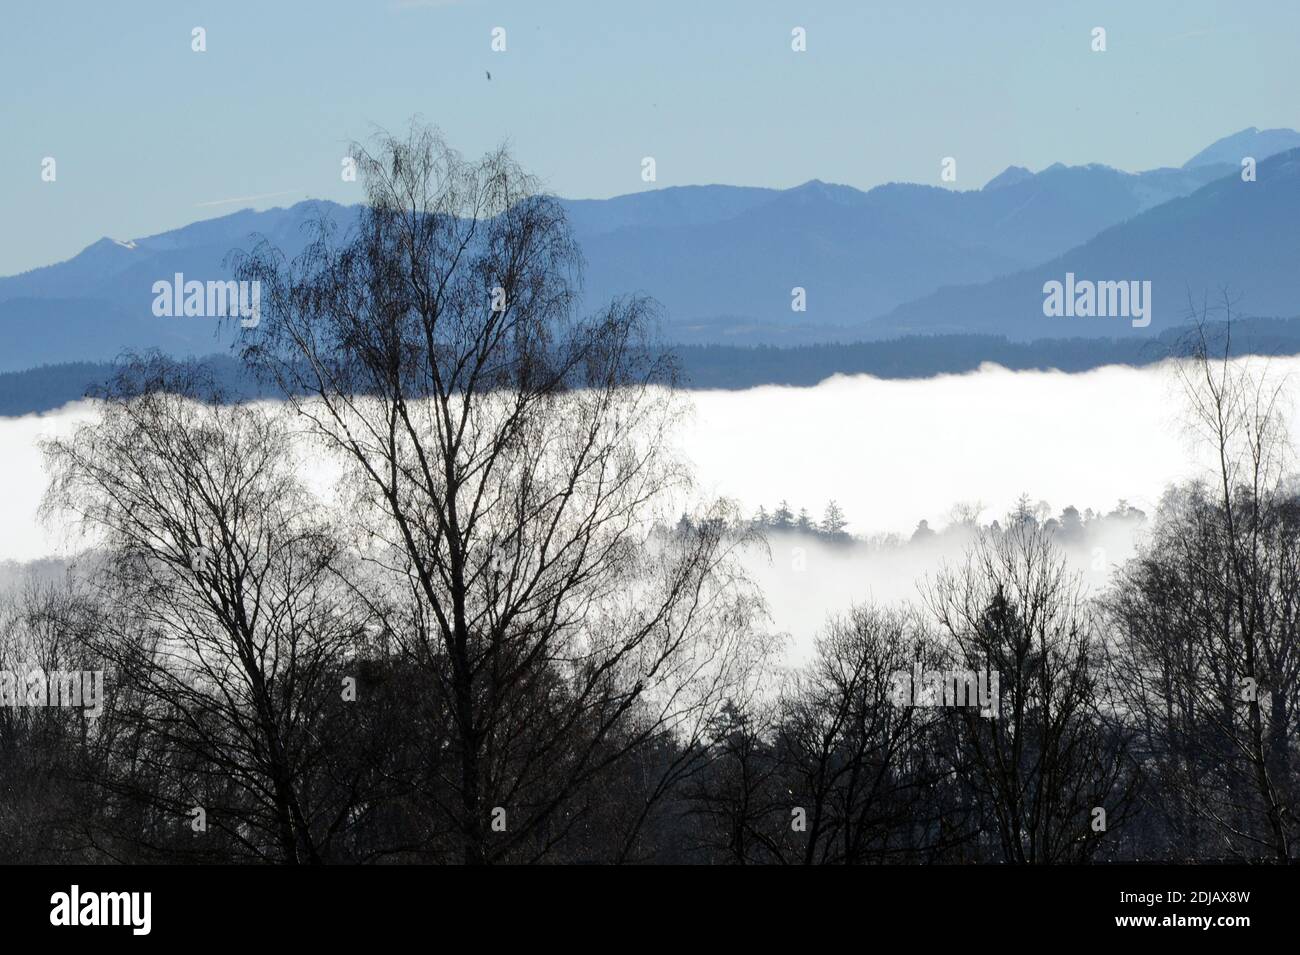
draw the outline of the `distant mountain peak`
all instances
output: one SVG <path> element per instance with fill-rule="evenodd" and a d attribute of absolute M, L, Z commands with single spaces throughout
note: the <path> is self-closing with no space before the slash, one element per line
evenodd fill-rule
<path fill-rule="evenodd" d="M 865 194 L 856 188 L 838 183 L 831 183 L 818 179 L 812 179 L 785 191 L 790 195 L 806 199 L 810 197 L 818 199 L 822 199 L 839 204 L 853 204 L 861 201 Z"/>
<path fill-rule="evenodd" d="M 982 189 L 987 190 L 992 190 L 1014 185 L 1028 179 L 1032 179 L 1034 175 L 1030 170 L 1021 166 L 1011 165 L 988 181 Z"/>
<path fill-rule="evenodd" d="M 1216 141 L 1183 164 L 1184 169 L 1219 163 L 1238 164 L 1245 157 L 1249 156 L 1260 161 L 1281 152 L 1300 147 L 1300 132 L 1287 128 L 1261 129 L 1251 126 Z"/>
<path fill-rule="evenodd" d="M 792 192 L 798 191 L 815 192 L 819 193 L 848 188 L 839 184 L 829 183 L 820 179 L 815 178 L 791 188 Z"/>

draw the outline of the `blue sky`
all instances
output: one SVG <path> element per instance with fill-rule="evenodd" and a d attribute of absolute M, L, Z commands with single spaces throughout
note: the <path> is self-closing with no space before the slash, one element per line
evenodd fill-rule
<path fill-rule="evenodd" d="M 576 0 L 314 0 L 121 0 L 7 0 L 0 12 L 0 276 L 66 258 L 100 237 L 135 238 L 246 207 L 265 208 L 313 197 L 355 202 L 361 187 L 339 180 L 347 143 L 382 127 L 399 130 L 414 113 L 440 125 L 453 145 L 474 154 L 505 140 L 553 192 L 570 197 L 605 197 L 654 187 L 717 182 L 785 188 L 815 178 L 866 188 L 891 180 L 939 183 L 940 160 L 957 157 L 957 188 L 977 188 L 1008 165 L 1101 162 L 1132 170 L 1180 164 L 1213 140 L 1245 127 L 1300 127 L 1296 58 L 1300 5 L 1287 0 L 1246 4 L 1205 0 L 1090 2 L 1071 0 L 775 2 L 771 0 L 658 0 L 652 3 Z M 1096 25 L 1107 29 L 1107 52 L 1092 53 L 1089 34 Z M 657 183 L 641 181 L 641 157 L 656 157 Z M 57 161 L 57 181 L 41 182 L 41 161 L 48 155 Z M 808 52 L 791 51 L 790 30 L 806 28 Z M 206 28 L 207 52 L 191 51 L 191 29 Z M 491 51 L 491 30 L 505 27 L 507 51 Z"/>

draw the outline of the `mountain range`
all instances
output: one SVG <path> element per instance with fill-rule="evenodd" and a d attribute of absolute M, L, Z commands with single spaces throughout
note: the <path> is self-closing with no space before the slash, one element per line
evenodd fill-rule
<path fill-rule="evenodd" d="M 1051 336 L 1122 337 L 1151 334 L 1187 322 L 1194 312 L 1228 297 L 1239 314 L 1278 317 L 1300 316 L 1300 230 L 1300 149 L 1292 149 L 1259 162 L 1255 181 L 1245 181 L 1236 173 L 1216 180 L 1193 193 L 1162 204 L 1100 232 L 1086 242 L 1033 267 L 980 284 L 945 288 L 896 308 L 871 323 L 876 332 L 892 334 L 957 332 L 983 328 L 1019 340 Z M 1152 324 L 1147 328 L 1134 328 L 1128 320 L 1109 318 L 1048 318 L 1043 315 L 1044 283 L 1065 280 L 1067 274 L 1093 281 L 1150 281 L 1152 292 Z"/>
<path fill-rule="evenodd" d="M 740 343 L 879 339 L 912 333 L 960 332 L 1026 338 L 1157 334 L 1184 319 L 1186 298 L 1229 291 L 1249 315 L 1300 315 L 1300 279 L 1293 265 L 1300 253 L 1300 132 L 1249 128 L 1212 144 L 1179 167 L 1129 173 L 1101 165 L 1053 165 L 1036 172 L 1013 165 L 976 190 L 892 182 L 866 191 L 816 180 L 785 190 L 719 185 L 657 189 L 603 200 L 560 200 L 586 256 L 585 296 L 590 305 L 633 290 L 652 295 L 662 304 L 671 341 Z M 157 346 L 176 354 L 204 354 L 227 347 L 212 319 L 157 318 L 151 312 L 153 282 L 181 273 L 201 280 L 227 278 L 227 254 L 264 236 L 292 256 L 304 246 L 309 220 L 325 215 L 347 229 L 359 208 L 310 200 L 287 208 L 240 212 L 132 241 L 103 238 L 69 260 L 0 280 L 0 372 L 60 361 L 109 359 L 125 348 Z M 1043 315 L 1043 284 L 1068 273 L 1097 281 L 1150 280 L 1153 288 L 1153 322 L 1140 330 L 1115 319 L 1048 318 Z M 791 311 L 793 288 L 805 289 L 807 311 Z M 1242 158 L 1257 160 L 1256 181 L 1243 181 Z"/>

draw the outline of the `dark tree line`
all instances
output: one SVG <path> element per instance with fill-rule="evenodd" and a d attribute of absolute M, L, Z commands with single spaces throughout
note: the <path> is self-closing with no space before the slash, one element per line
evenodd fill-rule
<path fill-rule="evenodd" d="M 979 517 L 986 507 L 978 502 L 963 502 L 952 507 L 949 524 L 939 531 L 934 530 L 927 519 L 921 519 L 909 538 L 893 534 L 865 538 L 856 537 L 848 531 L 849 520 L 836 500 L 828 501 L 820 519 L 814 519 L 805 507 L 794 512 L 785 498 L 773 510 L 761 505 L 748 522 L 749 527 L 768 536 L 785 533 L 796 533 L 838 543 L 863 542 L 876 546 L 900 546 L 906 542 L 924 543 L 949 534 L 969 539 L 983 531 L 1000 533 L 1004 522 L 1007 526 L 1040 525 L 1062 545 L 1081 545 L 1095 533 L 1117 525 L 1138 526 L 1146 521 L 1146 513 L 1121 499 L 1109 513 L 1086 508 L 1083 512 L 1069 504 L 1055 517 L 1047 501 L 1032 502 L 1028 494 L 1022 494 L 1003 522 L 995 518 L 986 524 L 980 524 Z M 684 529 L 690 526 L 690 515 L 683 515 L 678 526 Z"/>
<path fill-rule="evenodd" d="M 1099 600 L 1086 596 L 1059 551 L 1063 529 L 1031 515 L 976 529 L 966 561 L 932 577 L 915 607 L 858 606 L 828 621 L 808 662 L 787 670 L 736 553 L 763 532 L 720 501 L 681 516 L 691 479 L 670 440 L 682 412 L 673 364 L 653 347 L 653 307 L 639 298 L 619 299 L 591 317 L 572 314 L 580 258 L 559 211 L 503 152 L 469 163 L 422 127 L 357 155 L 370 195 L 358 230 L 340 237 L 326 224 L 294 263 L 262 244 L 237 262 L 241 277 L 262 282 L 262 321 L 244 337 L 242 359 L 279 403 L 235 401 L 198 365 L 129 357 L 99 392 L 100 417 L 45 445 L 52 478 L 46 509 L 85 532 L 90 546 L 67 579 L 15 589 L 0 607 L 0 672 L 103 670 L 105 694 L 97 717 L 75 707 L 0 705 L 0 861 L 361 863 L 409 862 L 1072 863 L 1112 859 L 1295 858 L 1300 499 L 1285 462 L 1277 390 L 1202 346 L 1183 366 L 1195 419 L 1217 453 L 1219 479 L 1170 490 L 1146 545 Z M 820 532 L 846 536 L 847 519 L 832 501 Z"/>
<path fill-rule="evenodd" d="M 1150 337 L 1086 338 L 1049 338 L 1018 342 L 1002 336 L 973 334 L 912 335 L 880 340 L 860 340 L 874 331 L 860 325 L 742 329 L 733 323 L 725 329 L 729 344 L 707 343 L 707 336 L 719 333 L 694 326 L 677 329 L 683 343 L 677 347 L 686 379 L 692 387 L 738 389 L 769 385 L 814 386 L 834 375 L 866 375 L 886 379 L 914 379 L 975 372 L 986 362 L 1011 370 L 1056 370 L 1072 373 L 1116 365 L 1147 367 L 1183 354 L 1188 327 L 1172 327 Z M 1300 354 L 1300 317 L 1249 317 L 1233 319 L 1234 352 L 1241 355 L 1277 356 Z M 1223 318 L 1210 323 L 1223 331 Z"/>
<path fill-rule="evenodd" d="M 793 532 L 819 537 L 829 541 L 847 542 L 852 538 L 847 530 L 849 522 L 840 505 L 834 499 L 828 502 L 819 519 L 815 519 L 805 508 L 800 508 L 797 513 L 793 511 L 786 500 L 782 500 L 770 513 L 765 507 L 760 507 L 747 523 L 748 527 L 766 536 L 776 533 Z M 684 514 L 679 526 L 683 528 L 689 526 L 690 516 Z"/>

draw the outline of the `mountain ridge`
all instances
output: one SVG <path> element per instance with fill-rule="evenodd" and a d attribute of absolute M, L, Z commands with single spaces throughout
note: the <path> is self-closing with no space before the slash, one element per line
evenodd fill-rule
<path fill-rule="evenodd" d="M 1300 132 L 1248 128 L 1214 142 L 1183 165 L 1130 173 L 1097 163 L 1074 167 L 1055 162 L 1038 172 L 1012 165 L 977 189 L 960 190 L 918 183 L 884 183 L 868 190 L 812 179 L 788 189 L 713 184 L 648 190 L 607 199 L 558 199 L 586 255 L 586 307 L 625 292 L 645 292 L 663 303 L 669 334 L 692 340 L 749 341 L 763 328 L 786 329 L 796 338 L 826 336 L 815 328 L 858 330 L 873 338 L 922 328 L 1017 334 L 1022 318 L 1003 328 L 984 311 L 970 316 L 967 299 L 982 303 L 983 289 L 1057 259 L 1109 230 L 1238 174 L 1239 164 L 1214 160 L 1249 147 L 1259 154 Z M 193 279 L 227 279 L 227 255 L 260 234 L 292 256 L 306 244 L 306 225 L 323 214 L 347 229 L 361 207 L 308 199 L 287 207 L 240 211 L 136 239 L 101 238 L 67 260 L 0 279 L 0 325 L 14 344 L 0 357 L 0 370 L 14 370 L 34 361 L 103 360 L 108 346 L 165 347 L 186 354 L 208 353 L 222 332 L 195 320 L 156 319 L 150 311 L 152 283 L 180 272 Z M 950 310 L 945 325 L 918 304 L 936 302 Z M 806 289 L 807 312 L 791 311 L 792 290 Z"/>
<path fill-rule="evenodd" d="M 1171 200 L 1106 229 L 1079 246 L 1034 267 L 978 285 L 948 287 L 906 304 L 868 323 L 873 336 L 925 333 L 996 332 L 1021 341 L 1052 334 L 1079 336 L 1145 336 L 1187 320 L 1194 303 L 1209 299 L 1212 306 L 1224 293 L 1244 315 L 1286 317 L 1300 314 L 1300 279 L 1294 268 L 1300 245 L 1293 223 L 1300 217 L 1300 147 L 1259 161 L 1256 181 L 1246 181 L 1236 172 L 1215 180 L 1189 195 Z M 1148 281 L 1161 303 L 1148 330 L 1108 319 L 1053 319 L 1043 315 L 1044 282 L 1063 279 L 1068 272 L 1089 280 Z"/>

